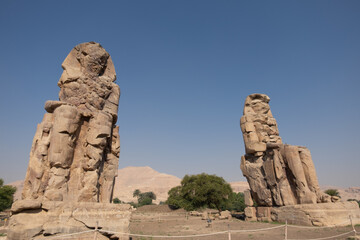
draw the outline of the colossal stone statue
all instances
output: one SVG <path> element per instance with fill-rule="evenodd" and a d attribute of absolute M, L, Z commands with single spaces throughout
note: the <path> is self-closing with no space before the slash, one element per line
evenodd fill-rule
<path fill-rule="evenodd" d="M 241 128 L 245 145 L 246 155 L 241 158 L 241 169 L 250 186 L 251 195 L 255 202 L 261 206 L 279 206 L 310 203 L 327 202 L 328 199 L 320 190 L 313 162 L 309 150 L 305 147 L 283 144 L 278 129 L 277 123 L 271 112 L 269 104 L 270 99 L 267 95 L 261 94 L 251 94 L 246 99 L 244 109 L 244 114 L 241 118 L 240 123 Z"/>
<path fill-rule="evenodd" d="M 245 202 L 248 207 L 245 210 L 246 220 L 274 221 L 283 222 L 288 221 L 292 224 L 323 226 L 342 224 L 350 224 L 349 217 L 359 222 L 360 220 L 360 211 L 357 202 L 339 202 L 339 197 L 331 197 L 321 192 L 310 152 L 306 147 L 283 144 L 278 129 L 277 123 L 271 112 L 269 105 L 270 98 L 266 95 L 262 94 L 251 94 L 246 98 L 243 115 L 240 121 L 241 128 L 245 145 L 245 150 L 246 154 L 241 158 L 241 169 L 249 184 L 250 190 L 245 192 Z M 255 200 L 257 207 L 253 206 Z"/>
<path fill-rule="evenodd" d="M 48 235 L 64 232 L 71 232 L 79 229 L 72 228 L 70 222 L 74 219 L 61 217 L 61 221 L 55 217 L 60 208 L 69 213 L 71 217 L 75 217 L 74 211 L 80 212 L 84 209 L 88 212 L 95 211 L 94 215 L 98 214 L 99 206 L 88 204 L 88 202 L 103 203 L 102 210 L 115 208 L 105 203 L 111 203 L 115 178 L 117 173 L 120 148 L 119 129 L 116 125 L 120 92 L 119 86 L 115 83 L 116 75 L 111 57 L 100 44 L 93 42 L 78 44 L 69 54 L 62 64 L 63 72 L 57 84 L 60 88 L 59 101 L 46 101 L 45 106 L 46 113 L 37 128 L 30 153 L 30 159 L 22 193 L 22 200 L 14 203 L 11 227 L 8 235 L 10 239 L 18 239 L 31 237 L 44 233 Z M 21 213 L 36 209 L 43 215 L 34 215 L 37 219 L 38 224 L 25 223 L 22 219 L 26 218 Z M 49 227 L 51 220 L 54 224 Z M 42 211 L 50 212 L 46 214 Z"/>
<path fill-rule="evenodd" d="M 22 195 L 22 199 L 36 199 L 41 198 L 54 201 L 71 201 L 110 202 L 112 197 L 112 189 L 118 166 L 118 160 L 120 147 L 118 129 L 116 124 L 120 91 L 119 86 L 115 83 L 116 75 L 110 55 L 98 43 L 84 43 L 75 47 L 67 57 L 62 65 L 64 71 L 58 83 L 60 88 L 59 101 L 47 101 L 45 105 L 46 113 L 42 122 L 38 127 L 33 142 L 28 169 L 26 176 Z"/>

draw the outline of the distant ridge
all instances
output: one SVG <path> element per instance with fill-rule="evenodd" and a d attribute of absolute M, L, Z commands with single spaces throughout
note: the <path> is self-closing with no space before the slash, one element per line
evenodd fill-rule
<path fill-rule="evenodd" d="M 118 170 L 118 177 L 116 178 L 113 197 L 117 197 L 124 202 L 136 201 L 136 198 L 133 198 L 133 193 L 135 189 L 139 189 L 142 192 L 153 191 L 157 197 L 155 203 L 159 203 L 161 201 L 166 201 L 168 191 L 173 187 L 180 185 L 181 179 L 175 176 L 168 174 L 158 172 L 150 167 L 149 166 L 141 167 L 136 167 L 130 166 Z M 321 186 L 321 190 L 325 190 L 331 188 L 337 189 L 339 192 L 343 200 L 352 199 L 356 199 L 360 200 L 360 187 L 355 187 L 343 188 L 332 186 Z M 250 187 L 247 182 L 237 181 L 239 182 L 230 182 L 234 192 L 242 192 Z M 16 199 L 20 199 L 23 185 L 23 181 L 18 181 L 7 184 L 17 187 L 17 191 L 14 197 Z M 239 170 L 239 176 L 241 173 Z"/>

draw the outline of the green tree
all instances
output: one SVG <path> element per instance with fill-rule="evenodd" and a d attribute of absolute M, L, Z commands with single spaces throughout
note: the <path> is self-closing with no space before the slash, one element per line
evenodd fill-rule
<path fill-rule="evenodd" d="M 117 197 L 113 199 L 113 203 L 115 204 L 119 204 L 123 202 L 118 198 Z"/>
<path fill-rule="evenodd" d="M 3 179 L 0 179 L 0 211 L 2 211 L 6 209 L 11 208 L 12 202 L 13 204 L 13 195 L 16 191 L 16 188 L 12 186 L 6 185 L 4 187 L 3 182 L 4 184 Z"/>
<path fill-rule="evenodd" d="M 172 209 L 177 209 L 183 207 L 185 208 L 186 201 L 183 199 L 181 189 L 182 191 L 182 187 L 181 186 L 177 186 L 172 188 L 168 191 L 168 198 L 166 202 Z"/>
<path fill-rule="evenodd" d="M 156 200 L 156 195 L 152 192 L 144 192 L 146 193 L 141 193 L 139 194 L 138 203 L 139 206 L 150 205 L 152 204 L 152 200 Z"/>
<path fill-rule="evenodd" d="M 138 207 L 140 207 L 146 205 L 152 205 L 152 200 L 154 200 L 148 197 L 144 197 L 146 198 L 139 199 L 138 203 Z"/>
<path fill-rule="evenodd" d="M 240 192 L 238 193 L 232 193 L 229 198 L 228 204 L 227 205 L 222 207 L 223 210 L 237 211 L 240 212 L 244 211 L 245 207 L 246 207 L 244 197 L 244 193 Z"/>
<path fill-rule="evenodd" d="M 233 192 L 230 185 L 221 177 L 214 175 L 210 175 L 203 173 L 196 175 L 185 175 L 181 182 L 181 186 L 175 187 L 171 189 L 168 193 L 169 196 L 167 202 L 171 207 L 176 208 L 182 207 L 188 210 L 193 210 L 204 207 L 213 208 L 220 210 L 224 206 L 228 205 L 229 198 Z"/>
<path fill-rule="evenodd" d="M 325 190 L 325 193 L 331 196 L 335 196 L 340 197 L 340 195 L 337 189 L 329 189 Z"/>
<path fill-rule="evenodd" d="M 133 195 L 133 197 L 137 197 L 137 199 L 140 195 L 141 191 L 139 189 L 135 189 L 137 190 L 134 190 Z"/>
<path fill-rule="evenodd" d="M 152 200 L 156 200 L 156 195 L 152 192 L 146 192 L 142 193 L 139 189 L 136 189 L 133 193 L 133 197 L 137 197 L 138 199 L 138 203 L 133 205 L 137 207 L 138 207 L 146 205 L 150 205 L 152 204 Z"/>

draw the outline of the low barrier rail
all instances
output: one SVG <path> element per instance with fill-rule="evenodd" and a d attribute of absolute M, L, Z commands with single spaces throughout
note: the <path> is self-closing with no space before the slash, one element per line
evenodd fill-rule
<path fill-rule="evenodd" d="M 290 225 L 286 223 L 283 225 L 272 227 L 256 229 L 236 230 L 231 230 L 200 234 L 188 235 L 161 235 L 139 234 L 129 233 L 112 231 L 104 229 L 100 229 L 96 228 L 92 230 L 80 232 L 75 233 L 52 236 L 41 238 L 35 238 L 39 240 L 62 239 L 74 239 L 79 238 L 79 235 L 85 234 L 94 233 L 94 240 L 97 240 L 97 233 L 111 234 L 115 234 L 120 236 L 137 237 L 153 239 L 161 239 L 165 238 L 169 239 L 184 238 L 182 239 L 191 238 L 201 238 L 210 236 L 221 235 L 227 235 L 228 240 L 231 240 L 232 234 L 251 233 L 261 232 L 268 231 L 272 231 L 278 229 L 283 229 L 284 240 L 318 240 L 337 239 L 340 237 L 348 237 L 353 236 L 356 240 L 356 237 L 360 236 L 360 232 L 356 231 L 355 227 L 353 224 L 351 217 L 348 219 L 350 220 L 338 225 L 328 226 L 323 227 L 305 226 Z M 352 227 L 351 231 L 346 232 L 332 236 L 317 238 L 300 238 L 302 239 L 294 238 L 288 238 L 288 228 L 311 229 L 319 229 L 339 227 L 343 227 L 343 224 L 345 224 L 348 223 Z"/>

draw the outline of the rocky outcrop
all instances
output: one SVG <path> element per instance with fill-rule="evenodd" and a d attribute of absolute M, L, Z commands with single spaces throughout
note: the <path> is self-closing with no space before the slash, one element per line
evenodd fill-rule
<path fill-rule="evenodd" d="M 261 206 L 280 206 L 309 203 L 327 202 L 329 200 L 320 190 L 313 162 L 311 156 L 310 151 L 305 147 L 283 144 L 278 129 L 277 123 L 271 112 L 269 104 L 270 99 L 267 95 L 261 94 L 251 94 L 246 99 L 244 109 L 244 114 L 241 118 L 240 123 L 245 145 L 246 155 L 241 158 L 241 170 L 249 183 L 251 191 L 251 195 L 257 204 Z"/>
<path fill-rule="evenodd" d="M 120 91 L 119 86 L 115 83 L 116 75 L 113 63 L 109 54 L 98 43 L 90 42 L 77 45 L 69 54 L 62 64 L 63 72 L 57 84 L 60 88 L 59 101 L 46 101 L 45 106 L 46 112 L 42 121 L 38 126 L 33 140 L 28 168 L 25 179 L 22 195 L 23 200 L 15 204 L 13 214 L 21 214 L 26 207 L 28 212 L 31 205 L 33 211 L 46 212 L 40 205 L 46 202 L 66 202 L 69 206 L 81 202 L 108 203 L 112 201 L 113 188 L 117 172 L 120 149 L 119 129 L 116 125 Z M 13 215 L 11 225 L 11 231 L 20 231 L 20 228 L 25 229 L 19 221 L 20 217 Z M 44 225 L 39 232 L 40 227 L 35 230 L 36 234 L 44 233 Z M 38 220 L 40 225 L 49 213 L 43 213 L 44 217 Z"/>

